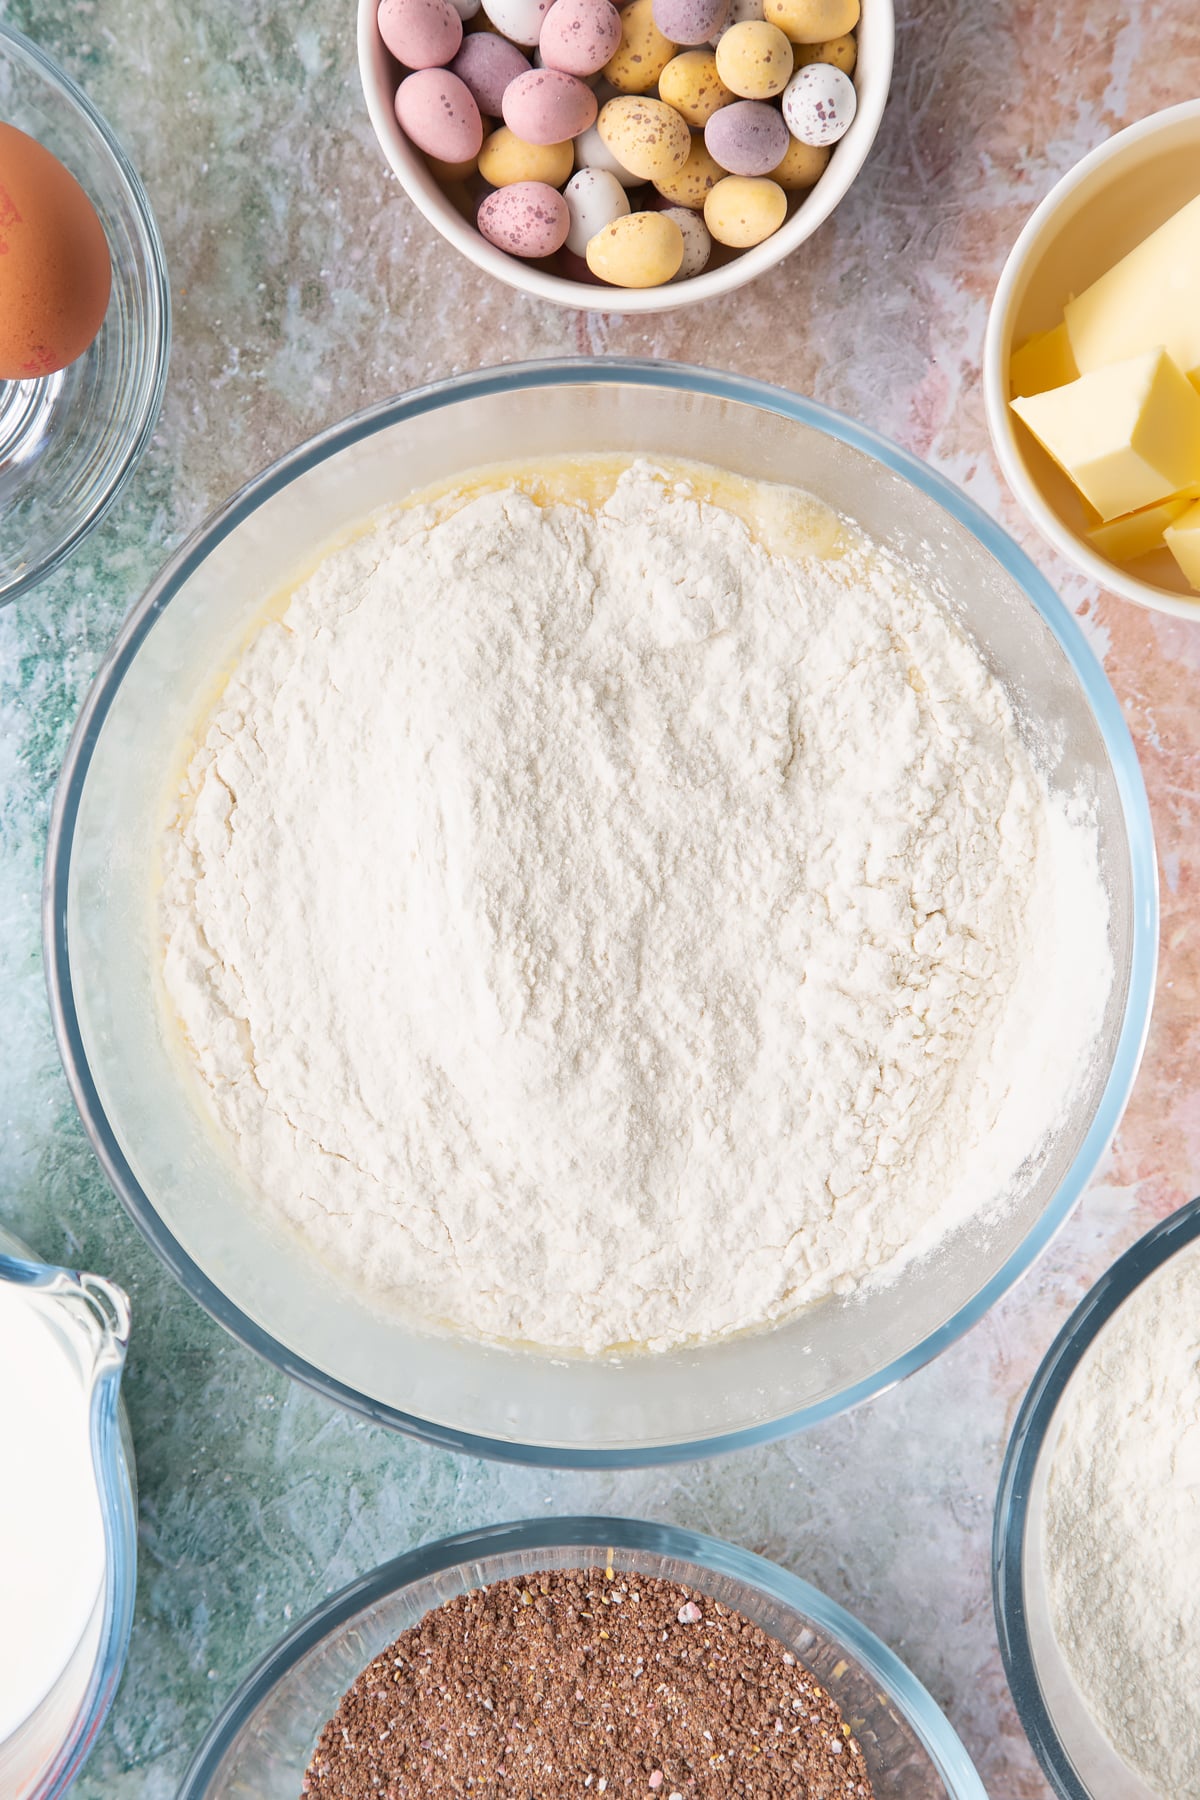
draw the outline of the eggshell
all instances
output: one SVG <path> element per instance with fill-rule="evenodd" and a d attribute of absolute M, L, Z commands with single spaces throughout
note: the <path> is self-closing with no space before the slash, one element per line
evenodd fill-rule
<path fill-rule="evenodd" d="M 750 20 L 732 25 L 721 36 L 716 49 L 717 68 L 722 81 L 739 97 L 753 99 L 768 99 L 782 92 L 792 74 L 794 60 L 790 42 L 778 27 L 767 22 Z"/>
<path fill-rule="evenodd" d="M 793 42 L 811 44 L 838 38 L 854 30 L 860 18 L 860 0 L 764 0 L 764 15 L 767 20 L 776 24 Z"/>
<path fill-rule="evenodd" d="M 381 0 L 377 16 L 378 29 L 386 47 L 401 63 L 414 70 L 444 66 L 450 62 L 460 47 L 463 37 L 463 21 L 450 0 Z"/>
<path fill-rule="evenodd" d="M 602 139 L 622 165 L 640 179 L 654 182 L 681 169 L 686 162 L 692 145 L 691 134 L 680 115 L 660 100 L 643 97 L 622 95 L 606 103 L 599 116 L 598 127 Z"/>
<path fill-rule="evenodd" d="M 798 70 L 789 82 L 783 96 L 782 107 L 783 117 L 791 134 L 801 142 L 811 146 L 828 146 L 838 141 L 847 131 L 855 115 L 858 100 L 854 84 L 845 73 L 829 64 L 811 63 Z"/>
<path fill-rule="evenodd" d="M 767 102 L 741 100 L 719 110 L 708 122 L 704 131 L 705 144 L 717 163 L 729 173 L 744 176 L 768 175 L 782 159 L 788 147 L 789 133 L 779 110 Z"/>
<path fill-rule="evenodd" d="M 852 32 L 827 41 L 811 44 L 793 43 L 795 68 L 799 68 L 813 62 L 829 63 L 849 75 L 853 73 L 857 59 L 857 40 Z"/>
<path fill-rule="evenodd" d="M 673 278 L 683 261 L 684 241 L 678 225 L 663 212 L 639 212 L 614 221 L 589 241 L 587 248 L 587 261 L 590 269 L 608 283 L 627 288 L 645 288 L 663 285 Z"/>
<path fill-rule="evenodd" d="M 483 11 L 497 30 L 517 45 L 531 49 L 539 43 L 541 26 L 553 0 L 483 0 Z"/>
<path fill-rule="evenodd" d="M 478 160 L 480 174 L 492 187 L 499 188 L 521 183 L 536 182 L 558 188 L 568 179 L 573 165 L 574 147 L 570 140 L 550 145 L 533 145 L 520 138 L 506 126 L 500 126 L 485 139 Z"/>
<path fill-rule="evenodd" d="M 420 150 L 445 162 L 463 162 L 479 154 L 483 135 L 480 112 L 469 90 L 460 78 L 447 69 L 428 69 L 413 72 L 400 83 L 395 99 L 396 117 L 401 127 Z"/>
<path fill-rule="evenodd" d="M 467 86 L 482 114 L 496 118 L 501 116 L 503 94 L 509 83 L 530 70 L 529 60 L 515 44 L 491 31 L 477 31 L 466 36 L 450 67 Z"/>
<path fill-rule="evenodd" d="M 654 183 L 658 192 L 671 204 L 698 210 L 704 206 L 707 194 L 727 173 L 716 161 L 708 150 L 700 133 L 692 136 L 688 155 L 681 167 L 657 178 Z"/>
<path fill-rule="evenodd" d="M 803 191 L 813 186 L 827 166 L 831 153 L 829 148 L 804 145 L 789 134 L 788 149 L 779 164 L 769 172 L 770 178 L 787 192 Z"/>
<path fill-rule="evenodd" d="M 584 258 L 588 241 L 602 229 L 630 212 L 630 202 L 623 187 L 614 175 L 602 169 L 585 167 L 574 174 L 562 190 L 572 219 L 565 246 L 576 255 Z"/>
<path fill-rule="evenodd" d="M 707 265 L 712 251 L 712 239 L 700 213 L 682 207 L 663 208 L 663 216 L 672 219 L 680 229 L 684 246 L 683 261 L 672 280 L 677 281 L 689 279 L 702 272 Z"/>
<path fill-rule="evenodd" d="M 728 16 L 730 0 L 653 0 L 653 17 L 662 34 L 676 44 L 695 45 L 704 43 L 723 28 Z"/>
<path fill-rule="evenodd" d="M 575 76 L 553 69 L 532 69 L 510 83 L 503 96 L 502 114 L 505 124 L 527 142 L 538 144 L 557 144 L 573 138 L 597 121 L 597 103 L 591 90 Z"/>
<path fill-rule="evenodd" d="M 715 55 L 711 49 L 690 49 L 672 58 L 660 75 L 658 86 L 659 98 L 676 109 L 690 127 L 703 128 L 709 119 L 720 107 L 730 104 L 736 98 L 720 79 L 717 71 Z"/>
<path fill-rule="evenodd" d="M 622 35 L 619 46 L 604 68 L 605 77 L 623 94 L 646 94 L 654 88 L 662 71 L 675 53 L 676 46 L 662 34 L 655 23 L 653 15 L 653 0 L 633 0 L 620 14 Z"/>
<path fill-rule="evenodd" d="M 574 142 L 574 158 L 576 168 L 594 168 L 613 174 L 625 189 L 641 185 L 641 178 L 626 168 L 610 150 L 601 136 L 598 125 L 594 125 L 587 131 L 579 135 Z"/>
<path fill-rule="evenodd" d="M 775 182 L 765 178 L 753 179 L 730 175 L 713 187 L 704 203 L 704 221 L 713 238 L 724 245 L 740 249 L 749 248 L 765 240 L 782 224 L 787 212 L 786 194 Z"/>
<path fill-rule="evenodd" d="M 620 15 L 609 0 L 555 0 L 543 21 L 539 42 L 542 61 L 547 67 L 561 70 L 582 78 L 598 74 L 620 46 L 622 30 Z"/>
<path fill-rule="evenodd" d="M 97 337 L 107 310 L 111 287 L 111 260 L 103 227 L 85 190 L 59 160 L 27 134 L 10 125 L 0 124 L 0 380 L 26 380 L 54 373 L 77 359 Z"/>
<path fill-rule="evenodd" d="M 564 245 L 570 224 L 568 206 L 562 195 L 544 182 L 524 182 L 500 189 L 486 196 L 478 208 L 477 224 L 482 236 L 499 248 L 519 257 L 536 259 L 551 255 Z"/>

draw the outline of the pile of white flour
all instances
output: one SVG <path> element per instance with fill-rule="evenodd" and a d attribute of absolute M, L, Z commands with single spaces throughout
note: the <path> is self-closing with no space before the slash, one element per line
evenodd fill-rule
<path fill-rule="evenodd" d="M 1063 1397 L 1063 1422 L 1047 1486 L 1044 1541 L 1052 1625 L 1077 1683 L 1108 1740 L 1163 1800 L 1200 1800 L 1200 1387 L 1200 1244 L 1179 1253 L 1135 1291 L 1091 1347 Z"/>
<path fill-rule="evenodd" d="M 240 1163 L 320 1255 L 412 1312 L 469 1332 L 590 1350 L 630 1343 L 661 1347 L 758 1325 L 897 1269 L 971 1214 L 996 1201 L 1057 1119 L 1086 1066 L 1112 976 L 1093 828 L 1052 800 L 1027 755 L 1006 697 L 938 603 L 849 530 L 838 555 L 770 555 L 733 514 L 636 464 L 601 510 L 535 503 L 514 488 L 472 499 L 451 515 L 406 510 L 327 560 L 253 641 L 204 728 L 168 838 L 162 899 L 167 990 Z"/>

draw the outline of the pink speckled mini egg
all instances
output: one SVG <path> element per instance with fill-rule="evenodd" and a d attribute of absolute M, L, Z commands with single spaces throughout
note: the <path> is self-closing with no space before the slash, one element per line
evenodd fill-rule
<path fill-rule="evenodd" d="M 388 49 L 401 63 L 414 70 L 439 67 L 449 63 L 459 49 L 463 36 L 462 18 L 449 0 L 381 0 L 377 17 L 379 33 Z"/>
<path fill-rule="evenodd" d="M 448 69 L 417 70 L 400 83 L 395 100 L 395 112 L 399 125 L 416 146 L 427 154 L 445 162 L 458 163 L 465 162 L 478 155 L 483 139 L 482 120 L 478 106 L 464 82 Z"/>
<path fill-rule="evenodd" d="M 660 32 L 673 43 L 681 45 L 695 45 L 706 42 L 718 34 L 725 24 L 729 13 L 730 0 L 652 0 L 653 19 Z"/>
<path fill-rule="evenodd" d="M 776 107 L 762 101 L 740 100 L 721 108 L 710 117 L 704 126 L 704 143 L 711 156 L 723 169 L 734 175 L 753 177 L 768 175 L 776 168 L 788 150 L 790 135 L 782 114 Z"/>
<path fill-rule="evenodd" d="M 580 77 L 590 76 L 602 69 L 616 51 L 621 41 L 621 24 L 617 9 L 607 0 L 555 0 L 542 24 L 539 47 L 544 66 Z"/>
<path fill-rule="evenodd" d="M 568 204 L 557 190 L 542 182 L 521 182 L 499 189 L 487 195 L 480 204 L 476 219 L 481 234 L 495 246 L 515 256 L 532 259 L 550 256 L 564 245 L 570 225 Z"/>
<path fill-rule="evenodd" d="M 562 143 L 574 138 L 593 124 L 597 116 L 597 101 L 591 89 L 574 76 L 555 69 L 534 69 L 511 82 L 504 91 L 502 113 L 504 122 L 515 135 L 529 143 L 540 145 Z"/>
<path fill-rule="evenodd" d="M 529 72 L 530 65 L 527 57 L 517 46 L 492 31 L 479 31 L 466 36 L 450 68 L 467 86 L 482 114 L 495 118 L 500 117 L 504 92 L 508 85 L 519 76 Z"/>

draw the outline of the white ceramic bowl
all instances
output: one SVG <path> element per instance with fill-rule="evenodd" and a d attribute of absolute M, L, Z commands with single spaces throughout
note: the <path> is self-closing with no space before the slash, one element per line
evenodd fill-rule
<path fill-rule="evenodd" d="M 594 285 L 550 273 L 543 265 L 523 261 L 494 247 L 464 218 L 397 123 L 393 106 L 399 67 L 383 44 L 376 22 L 379 0 L 358 0 L 358 53 L 360 73 L 370 119 L 388 162 L 413 202 L 442 235 L 479 267 L 514 288 L 564 306 L 608 312 L 647 313 L 668 310 L 731 292 L 775 265 L 814 234 L 841 201 L 865 162 L 880 125 L 890 83 L 894 48 L 894 0 L 864 0 L 858 34 L 858 61 L 854 76 L 858 99 L 855 120 L 836 148 L 825 171 L 773 236 L 761 244 L 687 281 L 639 291 Z"/>
<path fill-rule="evenodd" d="M 1007 259 L 992 304 L 984 346 L 982 377 L 989 431 L 1001 468 L 1019 504 L 1046 539 L 1088 577 L 1123 598 L 1165 612 L 1200 620 L 1200 596 L 1193 593 L 1166 549 L 1126 567 L 1102 557 L 1086 539 L 1084 506 L 1072 483 L 1020 423 L 1009 407 L 1008 368 L 1013 348 L 1061 321 L 1064 303 L 1095 280 L 1200 191 L 1200 102 L 1198 98 L 1149 116 L 1102 143 L 1063 177 L 1030 217 Z"/>

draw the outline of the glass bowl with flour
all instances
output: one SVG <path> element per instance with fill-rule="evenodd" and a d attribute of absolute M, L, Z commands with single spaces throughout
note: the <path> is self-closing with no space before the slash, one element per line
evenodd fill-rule
<path fill-rule="evenodd" d="M 463 378 L 352 420 L 263 477 L 188 548 L 132 617 L 81 719 L 56 808 L 46 924 L 60 1040 L 89 1129 L 126 1204 L 199 1299 L 280 1364 L 377 1416 L 459 1446 L 558 1461 L 638 1461 L 781 1432 L 875 1391 L 937 1351 L 1018 1275 L 1064 1217 L 1113 1128 L 1140 1053 L 1152 985 L 1155 895 L 1145 798 L 1115 701 L 1069 619 L 1006 538 L 928 469 L 820 408 L 751 383 L 638 364 L 570 362 Z"/>

